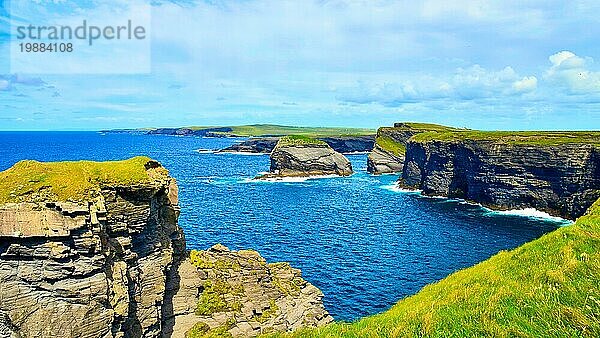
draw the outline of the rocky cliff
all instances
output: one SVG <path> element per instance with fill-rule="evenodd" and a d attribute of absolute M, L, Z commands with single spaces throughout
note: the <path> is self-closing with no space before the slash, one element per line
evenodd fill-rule
<path fill-rule="evenodd" d="M 173 337 L 199 337 L 209 332 L 226 332 L 234 337 L 254 337 L 263 333 L 293 331 L 302 327 L 315 327 L 330 323 L 333 319 L 324 308 L 322 301 L 323 294 L 315 287 L 301 278 L 300 271 L 285 263 L 268 263 L 255 251 L 250 250 L 232 251 L 221 245 L 216 245 L 205 251 L 192 251 L 189 259 L 184 261 L 178 269 L 180 284 L 168 292 L 173 294 L 173 314 L 167 327 L 172 327 Z"/>
<path fill-rule="evenodd" d="M 405 146 L 409 139 L 415 135 L 425 132 L 438 132 L 454 130 L 454 128 L 439 125 L 423 123 L 397 123 L 392 127 L 383 127 L 378 129 L 374 146 L 367 159 L 367 172 L 374 174 L 399 173 L 402 172 L 405 158 Z"/>
<path fill-rule="evenodd" d="M 302 177 L 332 175 L 347 176 L 353 173 L 351 164 L 346 157 L 332 149 L 329 145 L 322 141 L 301 136 L 288 136 L 280 139 L 277 145 L 270 154 L 271 160 L 270 173 L 258 177 L 264 179 L 286 177 Z"/>
<path fill-rule="evenodd" d="M 375 142 L 375 137 L 367 135 L 368 136 L 347 136 L 331 137 L 317 138 L 326 143 L 337 152 L 342 153 L 348 153 L 367 152 L 372 150 Z M 219 151 L 221 152 L 236 152 L 259 153 L 269 154 L 275 147 L 280 138 L 281 137 L 262 137 L 258 138 L 251 138 L 243 142 L 234 144 Z"/>
<path fill-rule="evenodd" d="M 600 141 L 600 133 L 571 132 L 567 133 L 505 132 L 464 132 L 460 133 L 423 134 L 416 136 L 408 142 L 405 163 L 400 184 L 407 187 L 422 189 L 424 194 L 457 197 L 477 202 L 493 208 L 506 209 L 534 208 L 558 216 L 573 219 L 582 215 L 600 196 L 600 157 L 598 145 Z"/>
<path fill-rule="evenodd" d="M 31 161 L 20 162 L 10 169 L 0 173 L 0 337 L 183 337 L 184 332 L 175 319 L 190 304 L 196 309 L 204 290 L 210 289 L 214 280 L 226 279 L 220 264 L 202 265 L 196 270 L 186 268 L 192 266 L 185 245 L 183 232 L 177 223 L 179 212 L 176 182 L 159 163 L 142 156 L 127 161 L 109 162 L 71 162 L 43 163 Z M 297 270 L 261 266 L 256 268 L 240 259 L 233 266 L 238 275 L 258 275 L 266 282 L 270 278 L 299 286 L 302 293 L 289 296 L 266 297 L 279 306 L 272 321 L 261 322 L 250 331 L 290 330 L 303 325 L 319 325 L 329 321 L 321 301 L 321 294 L 300 278 Z M 252 318 L 236 316 L 226 322 L 231 334 L 242 335 L 249 332 L 244 324 L 237 325 L 237 317 L 252 326 Z M 266 310 L 261 298 L 251 304 L 240 298 L 246 305 L 240 309 L 243 313 L 261 314 Z M 272 284 L 248 284 L 254 294 L 273 295 Z M 294 312 L 288 303 L 298 304 L 300 310 Z M 243 284 L 248 280 L 241 277 L 237 280 Z M 218 316 L 207 325 L 218 323 Z M 263 262 L 256 254 L 253 259 Z M 209 327 L 203 333 L 211 332 Z M 206 256 L 207 262 L 213 257 Z"/>
<path fill-rule="evenodd" d="M 159 337 L 161 333 L 161 307 L 164 302 L 166 277 L 174 262 L 182 256 L 185 248 L 183 233 L 176 224 L 179 212 L 176 183 L 158 163 L 148 159 L 136 158 L 129 164 L 133 167 L 140 165 L 147 178 L 135 184 L 99 184 L 90 189 L 85 197 L 73 193 L 66 199 L 41 200 L 62 194 L 47 186 L 39 190 L 35 187 L 27 194 L 14 196 L 15 203 L 4 203 L 0 208 L 0 310 L 7 321 L 3 324 L 18 337 Z M 52 175 L 54 167 L 35 163 L 22 162 L 3 174 L 3 179 L 9 181 L 16 175 L 38 176 L 40 167 L 45 175 Z"/>

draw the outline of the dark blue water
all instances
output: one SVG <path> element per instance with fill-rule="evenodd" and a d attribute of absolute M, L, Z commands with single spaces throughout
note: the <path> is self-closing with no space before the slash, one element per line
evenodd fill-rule
<path fill-rule="evenodd" d="M 416 292 L 425 285 L 485 259 L 501 250 L 513 248 L 553 230 L 558 224 L 547 220 L 501 215 L 472 205 L 441 199 L 433 199 L 386 189 L 396 180 L 394 176 L 373 177 L 365 172 L 366 155 L 349 155 L 357 174 L 347 178 L 333 178 L 291 183 L 267 183 L 250 181 L 257 173 L 269 169 L 269 156 L 250 156 L 227 154 L 200 154 L 197 149 L 213 149 L 225 147 L 236 140 L 140 135 L 101 135 L 97 133 L 13 133 L 0 133 L 0 171 L 23 159 L 46 161 L 90 159 L 95 160 L 117 160 L 139 155 L 146 155 L 161 161 L 179 181 L 181 211 L 180 224 L 185 232 L 189 249 L 204 249 L 219 242 L 233 249 L 251 248 L 258 250 L 268 261 L 289 261 L 293 266 L 301 269 L 305 278 L 323 291 L 326 306 L 336 319 L 351 320 L 387 309 L 399 299 Z"/>

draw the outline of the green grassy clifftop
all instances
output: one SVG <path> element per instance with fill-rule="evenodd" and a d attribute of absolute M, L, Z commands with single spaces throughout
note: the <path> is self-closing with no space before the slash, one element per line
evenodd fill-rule
<path fill-rule="evenodd" d="M 416 142 L 439 141 L 462 141 L 466 140 L 491 141 L 518 144 L 527 144 L 544 146 L 548 146 L 572 143 L 579 144 L 587 144 L 600 145 L 600 131 L 570 131 L 566 132 L 562 131 L 471 131 L 461 130 L 463 131 L 431 132 L 423 133 L 415 135 L 412 140 Z"/>
<path fill-rule="evenodd" d="M 415 295 L 403 299 L 386 312 L 351 323 L 336 323 L 320 329 L 298 331 L 288 337 L 521 337 L 600 337 L 600 210 L 600 199 L 573 225 L 561 228 L 514 250 L 500 253 L 472 267 L 457 272 L 438 282 L 425 287 Z"/>
<path fill-rule="evenodd" d="M 97 162 L 89 161 L 59 162 L 42 162 L 27 160 L 18 162 L 12 167 L 0 173 L 0 204 L 33 201 L 40 199 L 49 200 L 56 202 L 63 201 L 82 201 L 94 196 L 102 186 L 111 185 L 129 185 L 149 182 L 156 175 L 168 175 L 167 171 L 149 158 L 141 156 L 122 161 Z M 147 170 L 153 163 L 157 166 L 152 170 Z"/>

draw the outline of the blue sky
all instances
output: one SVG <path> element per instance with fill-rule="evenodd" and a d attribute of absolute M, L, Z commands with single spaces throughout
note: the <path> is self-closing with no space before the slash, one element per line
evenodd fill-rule
<path fill-rule="evenodd" d="M 109 128 L 266 123 L 317 126 L 377 127 L 399 121 L 419 121 L 482 129 L 600 129 L 600 1 L 448 1 L 328 0 L 152 1 L 151 50 L 152 70 L 149 74 L 119 75 L 100 75 L 71 74 L 55 75 L 15 73 L 10 70 L 9 51 L 11 10 L 8 1 L 0 2 L 0 130 L 93 130 Z M 36 0 L 44 10 L 57 16 L 90 11 L 103 1 Z M 41 13 L 19 13 L 21 19 L 35 21 Z"/>

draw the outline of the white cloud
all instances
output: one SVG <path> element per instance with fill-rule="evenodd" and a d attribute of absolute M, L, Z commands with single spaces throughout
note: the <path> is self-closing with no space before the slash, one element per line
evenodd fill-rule
<path fill-rule="evenodd" d="M 570 51 L 562 51 L 550 56 L 551 67 L 545 72 L 545 79 L 552 85 L 564 89 L 573 94 L 600 93 L 600 72 L 593 71 L 588 68 L 593 64 L 593 59 L 588 57 L 583 58 Z"/>
<path fill-rule="evenodd" d="M 515 92 L 524 93 L 534 91 L 537 87 L 537 78 L 534 76 L 528 76 L 524 77 L 520 80 L 513 82 L 512 87 L 515 91 Z"/>
<path fill-rule="evenodd" d="M 10 84 L 9 81 L 0 79 L 0 91 L 4 91 L 9 89 L 10 88 Z"/>

